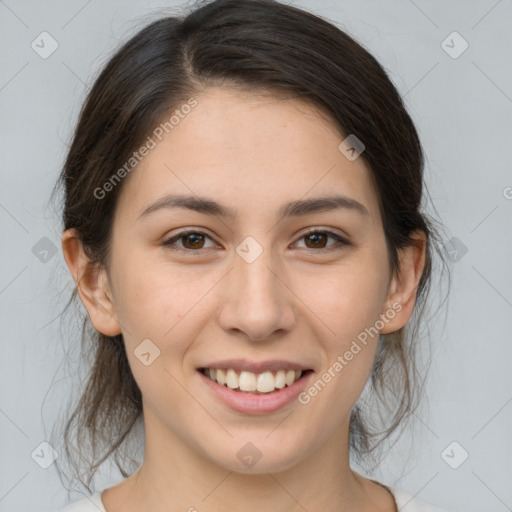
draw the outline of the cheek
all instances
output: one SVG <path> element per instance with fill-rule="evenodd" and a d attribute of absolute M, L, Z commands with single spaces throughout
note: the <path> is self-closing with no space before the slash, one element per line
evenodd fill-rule
<path fill-rule="evenodd" d="M 138 272 L 125 273 L 118 286 L 119 304 L 118 315 L 122 326 L 127 355 L 132 373 L 143 395 L 146 404 L 156 409 L 160 400 L 173 394 L 175 402 L 174 407 L 179 409 L 185 399 L 178 383 L 183 381 L 183 370 L 181 362 L 191 342 L 197 334 L 194 330 L 198 324 L 193 322 L 195 309 L 193 306 L 197 300 L 194 293 L 187 290 L 186 283 L 177 283 L 165 272 L 156 268 L 154 264 L 146 267 L 140 266 Z"/>
<path fill-rule="evenodd" d="M 153 364 L 174 372 L 179 370 L 179 364 L 190 345 L 199 335 L 205 320 L 210 318 L 209 312 L 204 309 L 210 304 L 204 294 L 219 280 L 213 274 L 198 276 L 197 272 L 193 273 L 180 271 L 166 263 L 153 260 L 150 264 L 140 264 L 141 258 L 134 256 L 126 260 L 124 269 L 118 268 L 118 282 L 116 298 L 117 313 L 122 326 L 129 357 L 134 359 L 134 353 L 143 340 L 149 339 L 159 350 L 159 356 Z"/>
<path fill-rule="evenodd" d="M 123 329 L 126 343 L 133 349 L 143 340 L 147 338 L 153 340 L 161 350 L 165 349 L 164 340 L 170 339 L 175 325 L 184 315 L 187 301 L 184 295 L 184 284 L 176 283 L 169 271 L 158 267 L 158 264 L 148 262 L 133 253 L 129 256 L 117 259 L 111 266 L 116 269 L 115 282 L 115 298 L 117 315 Z"/>
<path fill-rule="evenodd" d="M 317 288 L 316 293 L 308 295 L 308 300 L 315 300 L 312 308 L 328 328 L 321 328 L 326 334 L 320 338 L 326 355 L 324 366 L 325 379 L 333 382 L 333 385 L 328 384 L 330 392 L 335 394 L 342 388 L 346 398 L 332 396 L 333 400 L 344 402 L 345 406 L 351 405 L 355 402 L 366 382 L 374 361 L 379 337 L 376 325 L 382 312 L 387 293 L 387 270 L 384 260 L 361 254 L 359 258 L 352 260 L 344 266 L 330 272 L 322 287 Z"/>
<path fill-rule="evenodd" d="M 336 335 L 337 339 L 345 340 L 350 337 L 356 336 L 364 328 L 374 324 L 382 311 L 387 292 L 387 277 L 385 268 L 378 264 L 362 260 L 336 269 L 325 276 L 324 284 L 309 292 L 307 298 L 315 303 L 314 311 L 318 311 L 319 315 Z"/>
<path fill-rule="evenodd" d="M 348 417 L 349 412 L 357 401 L 367 381 L 374 362 L 379 336 L 375 326 L 381 312 L 386 293 L 386 282 L 381 273 L 379 266 L 363 265 L 361 261 L 361 265 L 354 265 L 335 272 L 322 288 L 309 295 L 309 299 L 315 300 L 314 312 L 318 311 L 322 322 L 330 328 L 322 328 L 323 335 L 318 337 L 325 355 L 322 367 L 311 387 L 307 388 L 303 397 L 304 402 L 311 401 L 311 407 L 330 412 L 318 413 L 318 417 L 329 418 L 323 427 L 335 429 L 339 427 L 339 422 Z"/>

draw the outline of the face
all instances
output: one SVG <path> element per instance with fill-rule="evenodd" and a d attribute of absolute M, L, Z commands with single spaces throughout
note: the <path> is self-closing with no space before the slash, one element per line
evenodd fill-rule
<path fill-rule="evenodd" d="M 398 287 L 390 271 L 378 200 L 364 159 L 349 160 L 338 148 L 344 136 L 312 107 L 295 99 L 283 101 L 214 87 L 197 96 L 197 105 L 157 144 L 125 180 L 116 209 L 108 273 L 109 292 L 116 322 L 90 315 L 98 330 L 116 330 L 123 333 L 131 369 L 143 395 L 146 434 L 157 438 L 161 450 L 183 448 L 216 465 L 243 473 L 285 470 L 328 449 L 331 453 L 346 448 L 350 413 L 369 376 L 377 348 L 378 332 L 391 332 L 406 322 L 396 307 Z M 200 371 L 204 368 L 221 369 L 233 387 L 243 370 L 243 386 L 282 386 L 280 370 L 303 370 L 298 381 L 278 390 L 247 393 L 220 386 Z M 185 195 L 210 201 L 200 208 L 177 206 L 161 199 Z M 314 199 L 339 198 L 320 208 Z M 246 455 L 262 458 L 252 466 Z"/>

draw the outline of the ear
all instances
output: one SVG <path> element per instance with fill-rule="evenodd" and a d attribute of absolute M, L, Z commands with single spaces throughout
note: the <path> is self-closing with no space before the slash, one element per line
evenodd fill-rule
<path fill-rule="evenodd" d="M 418 285 L 424 269 L 426 257 L 427 238 L 425 233 L 421 230 L 417 230 L 411 234 L 415 244 L 406 247 L 398 251 L 399 261 L 399 267 L 392 277 L 389 284 L 388 293 L 385 304 L 385 308 L 382 312 L 383 316 L 392 309 L 396 313 L 395 316 L 388 321 L 380 332 L 382 334 L 387 334 L 396 331 L 405 326 L 412 314 L 416 300 Z"/>
<path fill-rule="evenodd" d="M 101 333 L 108 336 L 114 336 L 121 333 L 121 328 L 117 318 L 117 314 L 113 298 L 108 281 L 106 270 L 97 263 L 92 263 L 86 254 L 75 229 L 67 229 L 62 236 L 62 247 L 65 260 L 77 287 L 80 298 L 86 309 L 93 326 Z"/>

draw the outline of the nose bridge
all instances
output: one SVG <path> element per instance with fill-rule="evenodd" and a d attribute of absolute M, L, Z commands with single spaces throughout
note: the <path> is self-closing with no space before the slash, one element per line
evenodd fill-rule
<path fill-rule="evenodd" d="M 258 250 L 254 243 L 249 241 L 241 244 L 237 249 L 237 253 L 239 257 L 235 260 L 235 271 L 236 277 L 239 282 L 239 293 L 247 294 L 250 300 L 255 301 L 276 302 L 276 271 L 272 268 L 280 266 L 275 262 L 270 248 Z"/>
<path fill-rule="evenodd" d="M 245 313 L 256 318 L 264 313 L 268 316 L 271 311 L 277 307 L 279 291 L 277 289 L 278 281 L 272 269 L 281 265 L 273 261 L 272 251 L 268 243 L 264 248 L 254 237 L 248 237 L 236 248 L 237 256 L 235 266 L 235 274 L 233 278 L 238 280 L 236 286 L 239 304 L 246 307 Z"/>
<path fill-rule="evenodd" d="M 278 277 L 282 265 L 273 258 L 273 252 L 268 245 L 264 248 L 262 244 L 253 237 L 247 237 L 238 245 L 234 259 L 234 267 L 229 276 L 228 289 L 225 295 L 225 300 L 220 309 L 219 321 L 223 329 L 234 329 L 242 331 L 253 340 L 260 340 L 270 337 L 274 331 L 289 329 L 294 321 L 294 317 L 290 294 L 286 292 L 286 288 Z"/>

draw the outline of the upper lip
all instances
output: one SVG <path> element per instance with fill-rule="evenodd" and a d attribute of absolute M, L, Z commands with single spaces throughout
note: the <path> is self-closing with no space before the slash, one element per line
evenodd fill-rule
<path fill-rule="evenodd" d="M 250 361 L 246 359 L 232 359 L 228 360 L 217 361 L 203 365 L 199 368 L 222 369 L 232 369 L 240 371 L 248 371 L 254 373 L 262 373 L 266 371 L 291 370 L 307 370 L 312 369 L 299 363 L 286 360 L 270 360 L 258 362 Z"/>

